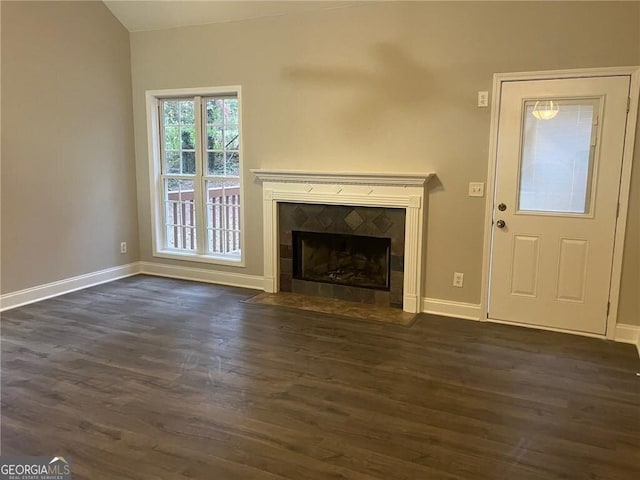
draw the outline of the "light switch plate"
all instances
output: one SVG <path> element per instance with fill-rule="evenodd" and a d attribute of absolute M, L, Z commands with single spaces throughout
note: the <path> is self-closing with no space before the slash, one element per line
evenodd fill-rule
<path fill-rule="evenodd" d="M 469 184 L 469 188 L 468 195 L 472 197 L 483 197 L 484 195 L 484 183 L 482 182 L 470 182 Z"/>
<path fill-rule="evenodd" d="M 478 101 L 477 106 L 480 107 L 488 107 L 488 102 L 489 92 L 487 91 L 478 91 Z"/>

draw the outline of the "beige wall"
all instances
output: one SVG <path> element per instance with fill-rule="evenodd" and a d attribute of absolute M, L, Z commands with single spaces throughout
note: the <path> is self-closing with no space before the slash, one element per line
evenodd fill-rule
<path fill-rule="evenodd" d="M 132 129 L 129 34 L 101 2 L 1 2 L 2 7 L 2 186 L 1 193 L 2 235 L 1 270 L 2 292 L 6 293 L 138 260 L 135 172 Z M 129 242 L 129 253 L 123 256 L 119 253 L 120 240 Z"/>
<path fill-rule="evenodd" d="M 628 216 L 627 217 L 627 229 L 625 237 L 625 248 L 623 260 L 620 298 L 617 322 L 640 325 L 640 121 L 636 133 L 635 153 L 631 181 Z M 640 65 L 640 58 L 637 64 Z"/>
<path fill-rule="evenodd" d="M 627 229 L 625 237 L 625 253 L 624 251 L 618 319 L 619 323 L 624 323 L 640 325 L 640 120 L 637 125 L 634 161 L 631 180 L 629 203 L 629 209 L 627 219 Z M 640 29 L 639 27 L 636 43 L 640 46 Z M 636 65 L 640 65 L 640 52 L 639 50 Z M 637 18 L 640 26 L 640 9 L 638 9 Z"/>
<path fill-rule="evenodd" d="M 437 172 L 438 178 L 430 188 L 425 293 L 427 297 L 474 303 L 480 302 L 484 200 L 466 196 L 468 182 L 486 180 L 490 110 L 475 107 L 477 90 L 491 90 L 493 72 L 505 72 L 640 64 L 639 2 L 508 2 L 466 3 L 396 2 L 363 5 L 308 14 L 131 34 L 132 68 L 141 259 L 154 262 L 151 253 L 147 147 L 144 92 L 153 89 L 241 84 L 243 91 L 246 226 L 246 268 L 217 267 L 221 270 L 262 275 L 261 188 L 249 172 L 250 168 L 316 169 L 330 171 L 360 171 Z M 637 314 L 638 272 L 625 273 L 621 321 L 640 324 Z M 638 263 L 638 205 L 631 208 L 626 259 Z M 453 271 L 465 272 L 465 288 L 451 287 Z M 634 169 L 634 190 L 637 201 L 638 168 Z"/>

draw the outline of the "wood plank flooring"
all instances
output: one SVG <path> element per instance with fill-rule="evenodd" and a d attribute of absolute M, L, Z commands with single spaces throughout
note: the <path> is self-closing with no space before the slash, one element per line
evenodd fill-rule
<path fill-rule="evenodd" d="M 590 479 L 627 480 L 640 479 L 640 361 L 634 347 L 595 339 L 500 325 L 421 315 L 411 327 L 358 321 L 324 314 L 242 303 L 256 291 L 143 276 L 136 276 L 2 313 L 2 445 L 2 455 L 61 455 L 72 458 L 74 479 L 205 479 L 209 480 L 342 479 L 367 480 L 422 479 L 500 479 L 511 480 Z"/>

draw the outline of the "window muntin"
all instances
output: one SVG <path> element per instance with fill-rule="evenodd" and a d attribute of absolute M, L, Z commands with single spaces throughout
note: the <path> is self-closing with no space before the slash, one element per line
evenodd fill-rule
<path fill-rule="evenodd" d="M 154 228 L 156 233 L 154 253 L 164 256 L 192 257 L 196 260 L 238 264 L 242 263 L 241 140 L 239 91 L 228 93 L 186 97 L 180 95 L 155 97 L 158 128 L 154 139 L 157 155 L 154 169 L 158 175 L 158 190 L 154 194 L 158 207 Z"/>

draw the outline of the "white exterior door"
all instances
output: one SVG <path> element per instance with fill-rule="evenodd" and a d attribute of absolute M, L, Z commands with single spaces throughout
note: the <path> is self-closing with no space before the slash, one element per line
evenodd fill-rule
<path fill-rule="evenodd" d="M 489 319 L 604 335 L 606 330 L 616 222 L 630 83 L 629 76 L 503 82 L 499 114 L 488 314 Z"/>

